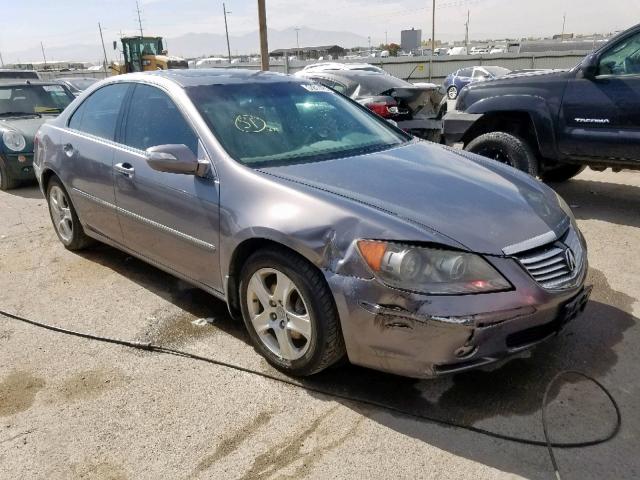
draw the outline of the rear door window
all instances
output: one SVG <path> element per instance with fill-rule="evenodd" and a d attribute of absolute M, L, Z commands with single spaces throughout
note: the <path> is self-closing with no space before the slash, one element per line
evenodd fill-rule
<path fill-rule="evenodd" d="M 169 144 L 183 144 L 190 148 L 196 156 L 198 140 L 196 135 L 174 103 L 166 93 L 156 87 L 138 84 L 132 95 L 129 109 L 126 120 L 123 143 L 131 147 L 142 150 L 155 146 Z"/>
<path fill-rule="evenodd" d="M 101 88 L 89 96 L 74 113 L 69 122 L 69 127 L 102 138 L 110 140 L 114 140 L 116 127 L 120 111 L 122 104 L 130 85 L 127 83 L 118 83 Z"/>
<path fill-rule="evenodd" d="M 461 77 L 471 77 L 473 73 L 473 68 L 465 68 L 458 71 L 458 76 Z"/>

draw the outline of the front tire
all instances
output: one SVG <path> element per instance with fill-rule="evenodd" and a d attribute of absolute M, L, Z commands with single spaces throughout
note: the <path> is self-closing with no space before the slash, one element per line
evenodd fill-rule
<path fill-rule="evenodd" d="M 0 190 L 4 191 L 18 187 L 18 182 L 14 179 L 8 170 L 7 166 L 2 158 L 0 158 Z"/>
<path fill-rule="evenodd" d="M 457 87 L 453 86 L 450 86 L 447 90 L 447 95 L 448 99 L 453 100 L 457 98 L 458 94 L 458 92 Z"/>
<path fill-rule="evenodd" d="M 241 273 L 240 300 L 243 319 L 255 349 L 272 365 L 285 373 L 297 376 L 308 376 L 327 368 L 344 357 L 345 348 L 337 312 L 333 298 L 324 278 L 318 270 L 303 258 L 285 248 L 268 248 L 256 252 L 246 262 Z"/>
<path fill-rule="evenodd" d="M 92 240 L 86 235 L 80 222 L 74 207 L 66 190 L 58 178 L 54 177 L 48 183 L 46 196 L 50 215 L 55 231 L 63 245 L 69 250 L 73 251 L 83 249 L 92 243 Z"/>
<path fill-rule="evenodd" d="M 543 171 L 540 175 L 541 179 L 546 182 L 563 182 L 568 180 L 576 176 L 584 170 L 585 170 L 586 166 L 582 165 L 570 164 L 565 164 Z"/>
<path fill-rule="evenodd" d="M 474 139 L 465 146 L 465 150 L 506 164 L 530 174 L 535 177 L 538 175 L 538 160 L 533 150 L 525 140 L 512 134 L 504 132 L 492 132 L 481 135 Z"/>

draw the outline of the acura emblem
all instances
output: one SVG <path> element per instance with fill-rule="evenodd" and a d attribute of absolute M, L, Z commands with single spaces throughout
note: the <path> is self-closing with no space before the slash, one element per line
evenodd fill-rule
<path fill-rule="evenodd" d="M 569 247 L 565 251 L 565 259 L 567 266 L 571 272 L 572 271 L 576 268 L 576 260 L 575 256 L 573 252 Z"/>

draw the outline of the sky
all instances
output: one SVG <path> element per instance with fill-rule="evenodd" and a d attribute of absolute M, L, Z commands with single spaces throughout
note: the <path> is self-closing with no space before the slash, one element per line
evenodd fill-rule
<path fill-rule="evenodd" d="M 470 37 L 474 39 L 539 36 L 548 36 L 562 31 L 563 13 L 567 12 L 565 32 L 588 33 L 604 33 L 627 28 L 640 20 L 640 0 L 493 0 L 436 0 L 436 38 L 450 40 L 463 38 L 467 10 L 470 11 Z M 106 44 L 120 34 L 135 34 L 137 30 L 136 0 L 40 0 L 1 0 L 4 24 L 0 30 L 0 52 L 5 54 L 39 46 L 41 41 L 46 47 L 80 44 L 94 44 L 99 42 L 98 21 L 103 25 Z M 266 0 L 268 28 L 283 29 L 302 26 L 321 30 L 353 32 L 372 39 L 372 44 L 382 43 L 386 39 L 399 43 L 400 30 L 413 27 L 423 29 L 423 39 L 429 38 L 431 29 L 431 0 Z M 171 38 L 187 33 L 224 32 L 221 0 L 140 0 L 144 32 Z M 257 31 L 257 0 L 226 0 L 230 35 Z M 299 43 L 304 46 L 304 37 Z"/>

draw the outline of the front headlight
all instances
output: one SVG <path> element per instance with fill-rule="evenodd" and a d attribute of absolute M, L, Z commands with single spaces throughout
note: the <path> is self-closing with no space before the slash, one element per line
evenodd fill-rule
<path fill-rule="evenodd" d="M 360 240 L 356 243 L 363 258 L 376 277 L 387 285 L 401 289 L 430 294 L 458 294 L 492 292 L 511 289 L 510 283 L 479 255 L 457 251 L 426 247 L 421 247 L 371 240 Z"/>
<path fill-rule="evenodd" d="M 23 135 L 17 132 L 11 130 L 7 130 L 2 134 L 3 142 L 7 148 L 11 150 L 16 152 L 24 150 L 26 146 L 26 141 Z"/>

